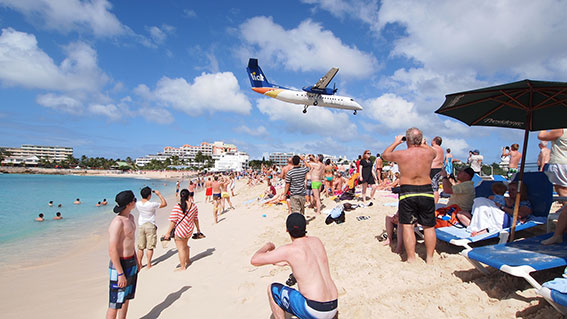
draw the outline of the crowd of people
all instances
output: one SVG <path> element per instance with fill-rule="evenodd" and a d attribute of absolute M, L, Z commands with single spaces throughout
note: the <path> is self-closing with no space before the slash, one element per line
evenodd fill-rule
<path fill-rule="evenodd" d="M 525 183 L 512 182 L 491 184 L 493 195 L 487 198 L 475 198 L 474 175 L 480 173 L 483 158 L 478 150 L 470 151 L 469 164 L 455 169 L 451 149 L 443 150 L 441 137 L 435 136 L 429 145 L 420 130 L 412 126 L 405 135 L 396 136 L 391 145 L 371 160 L 371 152 L 367 150 L 351 163 L 334 163 L 320 155 L 292 156 L 284 167 L 264 166 L 258 171 L 248 170 L 238 175 L 208 175 L 189 182 L 188 188 L 178 191 L 178 202 L 171 212 L 168 227 L 161 240 L 175 239 L 181 271 L 190 265 L 188 237 L 203 238 L 199 223 L 197 206 L 194 200 L 195 189 L 205 189 L 205 203 L 212 204 L 214 221 L 218 223 L 219 212 L 225 212 L 225 205 L 234 208 L 230 199 L 234 194 L 235 179 L 247 178 L 247 185 L 266 184 L 266 189 L 258 196 L 266 204 L 286 203 L 288 214 L 286 228 L 292 243 L 278 247 L 269 241 L 252 256 L 250 263 L 255 266 L 269 265 L 290 266 L 292 270 L 291 279 L 298 283 L 299 291 L 290 284 L 273 283 L 268 287 L 269 303 L 275 318 L 284 318 L 285 312 L 304 318 L 317 314 L 317 318 L 333 318 L 337 312 L 338 302 L 337 289 L 331 277 L 324 245 L 318 238 L 306 235 L 306 209 L 312 209 L 316 215 L 321 215 L 322 198 L 334 198 L 340 200 L 345 193 L 354 192 L 358 184 L 361 192 L 358 199 L 364 203 L 372 199 L 377 190 L 390 190 L 399 195 L 398 209 L 395 215 L 386 217 L 386 242 L 397 253 L 405 252 L 406 262 L 414 262 L 416 242 L 414 229 L 418 224 L 422 228 L 426 251 L 425 261 L 432 264 L 436 245 L 437 214 L 448 211 L 474 236 L 499 230 L 509 225 L 517 197 L 520 203 L 518 213 L 520 223 L 528 220 L 532 213 L 532 206 L 528 198 L 528 190 Z M 116 197 L 117 206 L 113 209 L 118 215 L 110 225 L 110 298 L 109 317 L 114 317 L 120 308 L 127 310 L 128 300 L 134 296 L 137 273 L 142 266 L 143 254 L 147 251 L 147 267 L 151 268 L 151 258 L 157 239 L 155 220 L 155 211 L 168 205 L 158 191 L 152 192 L 160 198 L 160 202 L 150 202 L 152 191 L 148 187 L 141 190 L 142 201 L 138 202 L 131 191 L 120 192 Z M 567 130 L 560 129 L 539 133 L 541 151 L 538 161 L 538 169 L 545 172 L 560 197 L 567 197 Z M 554 236 L 541 244 L 549 245 L 561 242 L 567 227 L 567 206 L 562 206 Z M 520 165 L 521 155 L 518 144 L 513 144 L 502 152 L 502 156 L 509 157 L 508 170 L 513 175 Z M 135 222 L 130 212 L 135 206 L 139 210 L 137 252 L 134 248 Z M 449 197 L 445 205 L 439 203 L 441 189 Z M 405 142 L 407 149 L 396 149 Z M 552 144 L 551 150 L 545 151 L 548 142 Z M 279 195 L 278 188 L 283 190 Z"/>

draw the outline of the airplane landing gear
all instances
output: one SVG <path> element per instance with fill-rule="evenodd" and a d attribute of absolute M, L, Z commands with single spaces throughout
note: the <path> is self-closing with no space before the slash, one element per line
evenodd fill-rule
<path fill-rule="evenodd" d="M 357 115 L 357 111 L 356 110 L 352 113 L 355 115 Z"/>
<path fill-rule="evenodd" d="M 308 105 L 305 105 L 303 111 L 304 114 L 308 112 L 307 111 Z"/>
<path fill-rule="evenodd" d="M 318 105 L 318 101 L 316 100 L 314 100 L 313 105 L 316 106 Z"/>

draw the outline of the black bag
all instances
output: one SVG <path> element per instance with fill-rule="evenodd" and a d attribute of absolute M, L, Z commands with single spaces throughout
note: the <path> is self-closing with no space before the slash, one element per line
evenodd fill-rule
<path fill-rule="evenodd" d="M 188 210 L 184 212 L 183 218 L 177 223 L 170 233 L 170 239 L 175 237 L 175 232 L 176 228 L 184 219 L 187 215 L 188 211 L 190 211 L 193 205 L 193 203 L 191 203 L 191 205 Z"/>

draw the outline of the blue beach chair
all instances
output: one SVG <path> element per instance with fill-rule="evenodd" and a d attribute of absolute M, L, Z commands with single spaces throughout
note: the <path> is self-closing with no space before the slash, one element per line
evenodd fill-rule
<path fill-rule="evenodd" d="M 483 265 L 486 265 L 514 276 L 523 278 L 531 285 L 547 300 L 559 311 L 565 314 L 567 303 L 567 295 L 554 291 L 539 284 L 531 275 L 532 272 L 567 266 L 567 236 L 562 244 L 546 245 L 542 245 L 541 241 L 552 236 L 552 233 L 520 240 L 510 243 L 492 245 L 474 248 L 470 250 L 465 250 L 461 252 L 476 268 L 486 275 L 490 274 L 489 269 Z"/>
<path fill-rule="evenodd" d="M 552 192 L 553 194 L 553 187 L 544 173 L 538 172 L 529 172 L 524 174 L 524 182 L 528 188 L 528 197 L 532 205 L 532 214 L 528 220 L 524 223 L 516 226 L 516 231 L 524 230 L 539 225 L 545 224 L 553 201 Z M 457 246 L 463 247 L 470 250 L 470 244 L 493 238 L 500 238 L 499 243 L 505 243 L 508 239 L 511 228 L 506 228 L 500 231 L 471 237 L 469 232 L 465 228 L 457 226 L 451 226 L 436 229 L 436 234 L 438 239 Z M 487 197 L 492 195 L 491 185 L 497 181 L 484 181 L 475 188 L 476 197 Z"/>
<path fill-rule="evenodd" d="M 551 289 L 547 287 L 541 287 L 537 292 L 547 301 L 559 312 L 564 315 L 567 315 L 567 294 L 558 291 L 554 289 Z"/>

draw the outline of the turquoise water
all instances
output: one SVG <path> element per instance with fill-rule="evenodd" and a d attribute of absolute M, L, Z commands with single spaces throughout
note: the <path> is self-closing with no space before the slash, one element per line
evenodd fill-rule
<path fill-rule="evenodd" d="M 32 254 L 40 258 L 37 252 L 48 251 L 52 254 L 60 250 L 68 249 L 74 241 L 105 231 L 108 224 L 115 214 L 111 211 L 115 204 L 114 198 L 117 193 L 123 190 L 132 190 L 139 199 L 139 190 L 145 186 L 162 191 L 166 196 L 173 193 L 175 188 L 175 182 L 156 180 L 149 180 L 130 178 L 121 178 L 89 176 L 0 174 L 0 256 L 13 256 L 9 262 L 29 261 Z M 46 221 L 40 223 L 33 220 L 42 212 Z M 96 207 L 97 202 L 102 201 L 105 197 L 108 202 L 107 206 Z M 63 220 L 52 220 L 56 213 L 61 212 Z M 81 205 L 72 204 L 78 197 L 82 201 Z M 48 201 L 53 201 L 54 207 L 48 207 Z M 0 260 L 0 264 L 7 262 Z M 56 207 L 62 203 L 62 207 Z"/>

